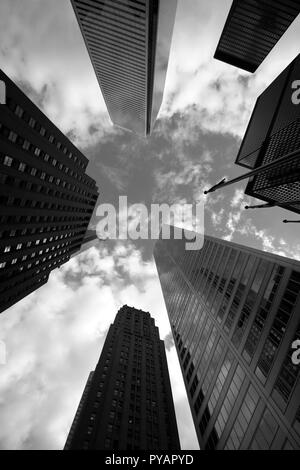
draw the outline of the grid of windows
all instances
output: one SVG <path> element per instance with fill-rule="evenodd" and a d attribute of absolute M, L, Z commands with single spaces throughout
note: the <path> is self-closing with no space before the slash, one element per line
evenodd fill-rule
<path fill-rule="evenodd" d="M 240 365 L 238 365 L 235 373 L 231 382 L 219 414 L 216 420 L 215 427 L 219 437 L 220 438 L 228 420 L 231 412 L 234 406 L 245 377 L 245 374 L 243 370 Z"/>
<path fill-rule="evenodd" d="M 279 306 L 274 320 L 260 356 L 256 370 L 256 374 L 262 382 L 265 382 L 268 375 L 274 362 L 275 358 L 294 308 L 298 296 L 300 292 L 300 272 L 293 271 L 291 275 Z"/>
<path fill-rule="evenodd" d="M 247 392 L 240 409 L 227 442 L 226 441 L 225 449 L 233 449 L 231 450 L 239 449 L 249 425 L 254 413 L 259 400 L 259 396 L 255 389 L 254 389 L 253 385 L 250 385 Z"/>
<path fill-rule="evenodd" d="M 274 438 L 278 429 L 278 424 L 271 412 L 266 408 L 264 413 L 261 419 L 253 439 L 251 443 L 251 449 L 255 450 L 266 450 L 270 449 Z"/>
<path fill-rule="evenodd" d="M 275 384 L 274 389 L 278 392 L 285 403 L 287 403 L 293 391 L 297 381 L 300 375 L 300 369 L 299 365 L 293 363 L 292 356 L 293 350 L 290 348 L 287 353 L 281 368 Z M 300 324 L 299 322 L 296 334 L 295 339 L 300 339 Z"/>
<path fill-rule="evenodd" d="M 79 423 L 72 433 L 72 439 L 68 441 L 68 449 L 82 449 L 85 441 L 88 449 L 152 450 L 161 448 L 172 449 L 179 448 L 179 442 L 174 409 L 163 343 L 159 338 L 158 330 L 148 313 L 124 305 L 119 311 L 109 330 L 100 358 L 93 377 L 93 381 L 87 401 L 87 407 L 79 418 Z"/>
<path fill-rule="evenodd" d="M 283 275 L 284 273 L 284 268 L 281 266 L 275 266 L 272 273 L 268 284 L 265 290 L 257 313 L 255 317 L 252 325 L 247 339 L 245 345 L 243 353 L 243 357 L 249 362 L 250 362 L 255 352 L 269 314 L 277 291 Z"/>
<path fill-rule="evenodd" d="M 4 310 L 46 282 L 51 270 L 68 261 L 71 255 L 79 250 L 87 229 L 98 195 L 95 181 L 84 173 L 88 161 L 73 145 L 9 79 L 1 70 L 0 77 L 6 84 L 7 94 L 7 105 L 2 110 L 0 122 L 0 141 L 1 145 L 0 158 L 0 279 L 1 283 L 0 294 L 0 312 Z M 61 145 L 56 145 L 58 138 Z"/>
<path fill-rule="evenodd" d="M 208 407 L 211 415 L 212 415 L 217 403 L 221 393 L 225 384 L 226 379 L 232 366 L 234 357 L 231 351 L 229 349 L 224 360 L 222 364 L 218 375 L 215 384 L 208 402 Z"/>
<path fill-rule="evenodd" d="M 159 240 L 155 247 L 154 254 L 180 362 L 186 378 L 185 382 L 199 441 L 200 447 L 211 449 L 225 445 L 229 448 L 249 447 L 264 405 L 268 405 L 278 421 L 282 433 L 286 433 L 286 426 L 289 421 L 292 435 L 297 424 L 291 419 L 292 411 L 299 406 L 296 395 L 299 375 L 298 368 L 291 361 L 291 349 L 287 339 L 297 336 L 295 324 L 296 307 L 299 301 L 300 285 L 299 281 L 300 269 L 297 262 L 242 247 L 206 236 L 201 250 L 192 253 L 184 249 L 185 240 Z M 258 374 L 267 339 L 274 336 L 278 342 L 278 362 L 271 359 L 273 370 L 263 381 Z M 254 409 L 258 401 L 258 392 L 260 396 L 259 410 Z M 287 441 L 293 445 L 293 440 L 287 436 Z M 248 392 L 245 381 L 247 377 Z"/>

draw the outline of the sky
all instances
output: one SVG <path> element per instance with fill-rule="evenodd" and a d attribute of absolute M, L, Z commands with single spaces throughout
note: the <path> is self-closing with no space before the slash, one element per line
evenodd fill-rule
<path fill-rule="evenodd" d="M 154 132 L 146 139 L 112 126 L 87 52 L 69 0 L 0 0 L 0 67 L 81 150 L 89 158 L 88 172 L 97 182 L 100 192 L 98 203 L 110 203 L 118 207 L 118 196 L 126 194 L 129 203 L 159 203 L 178 204 L 203 202 L 205 210 L 204 223 L 205 233 L 223 239 L 300 260 L 299 225 L 284 225 L 281 220 L 295 216 L 280 208 L 245 211 L 244 206 L 258 201 L 244 195 L 245 181 L 204 197 L 203 191 L 225 177 L 230 178 L 240 175 L 245 171 L 234 162 L 257 97 L 298 54 L 300 18 L 296 19 L 254 75 L 212 59 L 231 4 L 231 0 L 178 0 L 178 5 L 163 102 Z M 160 330 L 160 337 L 165 340 L 171 382 L 182 449 L 198 449 L 197 442 L 152 252 L 154 240 L 99 242 L 51 273 L 48 283 L 3 313 L 0 318 L 0 340 L 6 344 L 6 364 L 0 366 L 0 449 L 59 449 L 63 447 L 89 372 L 95 368 L 108 329 L 120 307 L 125 303 L 150 312 Z M 94 212 L 91 226 L 95 226 L 99 220 Z M 130 218 L 134 221 L 137 216 L 133 211 Z"/>

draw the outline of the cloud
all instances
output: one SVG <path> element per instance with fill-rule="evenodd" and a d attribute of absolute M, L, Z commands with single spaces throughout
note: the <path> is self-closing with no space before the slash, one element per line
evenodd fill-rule
<path fill-rule="evenodd" d="M 174 348 L 174 341 L 172 332 L 170 330 L 169 334 L 167 334 L 164 338 L 165 346 L 168 351 L 170 351 L 173 346 Z"/>
<path fill-rule="evenodd" d="M 236 207 L 240 206 L 242 201 L 243 200 L 245 196 L 244 194 L 244 190 L 242 188 L 239 188 L 235 189 L 234 197 L 232 199 L 230 205 L 235 208 Z"/>
<path fill-rule="evenodd" d="M 1 367 L 0 386 L 0 418 L 2 425 L 0 431 L 0 449 L 59 449 L 63 447 L 89 372 L 95 367 L 109 326 L 113 321 L 117 310 L 126 303 L 150 312 L 159 328 L 161 338 L 166 337 L 169 348 L 171 341 L 170 327 L 155 266 L 153 261 L 143 261 L 141 253 L 130 242 L 118 243 L 111 249 L 101 245 L 98 249 L 94 247 L 73 258 L 58 270 L 53 271 L 47 284 L 12 307 L 1 316 L 1 337 L 6 341 L 7 355 L 7 364 Z M 178 393 L 181 376 L 169 364 L 175 389 L 173 393 L 176 406 L 188 406 L 183 399 L 184 392 Z M 187 417 L 178 410 L 180 421 Z"/>

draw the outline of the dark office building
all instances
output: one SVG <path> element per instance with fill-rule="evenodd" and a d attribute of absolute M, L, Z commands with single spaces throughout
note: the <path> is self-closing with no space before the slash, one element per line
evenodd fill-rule
<path fill-rule="evenodd" d="M 267 253 L 210 237 L 205 235 L 203 249 L 196 251 L 185 251 L 184 240 L 159 240 L 156 244 L 154 254 L 196 430 L 201 449 L 300 449 L 300 366 L 294 364 L 291 357 L 293 353 L 292 342 L 300 337 L 300 262 Z"/>
<path fill-rule="evenodd" d="M 112 122 L 116 125 L 144 136 L 151 133 L 161 105 L 168 63 L 171 41 L 178 0 L 71 0 L 88 51 Z"/>
<path fill-rule="evenodd" d="M 296 152 L 293 158 L 288 163 L 282 162 L 279 167 L 267 170 L 250 179 L 246 189 L 246 194 L 300 214 L 300 105 L 295 102 L 297 90 L 294 82 L 300 78 L 300 55 L 298 55 L 292 63 L 284 70 L 258 98 L 255 106 L 244 138 L 236 160 L 237 164 L 249 168 L 254 169 L 283 157 L 288 157 L 290 153 Z"/>
<path fill-rule="evenodd" d="M 298 0 L 234 0 L 233 2 L 220 39 L 214 57 L 217 59 L 250 72 L 255 72 L 260 65 L 288 28 L 300 12 L 300 4 Z"/>
<path fill-rule="evenodd" d="M 98 364 L 94 372 L 90 375 L 67 440 L 64 449 L 133 450 L 179 450 L 180 446 L 166 357 L 163 341 L 159 339 L 159 331 L 149 313 L 124 305 L 119 311 L 114 322 L 109 329 Z"/>
<path fill-rule="evenodd" d="M 85 173 L 88 160 L 52 122 L 37 108 L 13 82 L 0 70 L 0 78 L 6 89 L 6 104 L 1 104 L 0 123 L 0 313 L 47 282 L 50 272 L 69 260 L 70 256 L 80 250 L 98 195 L 95 181 Z"/>

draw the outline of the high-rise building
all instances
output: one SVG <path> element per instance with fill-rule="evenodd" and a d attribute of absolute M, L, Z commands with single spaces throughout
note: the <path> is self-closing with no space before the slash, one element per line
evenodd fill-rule
<path fill-rule="evenodd" d="M 297 98 L 299 91 L 295 84 L 300 75 L 300 54 L 292 62 L 270 85 L 258 98 L 236 160 L 237 164 L 248 168 L 255 169 L 269 163 L 274 162 L 280 158 L 284 158 L 279 167 L 261 171 L 258 175 L 252 177 L 247 185 L 245 193 L 249 195 L 300 214 L 300 106 Z M 294 155 L 290 160 L 290 155 L 293 151 Z"/>
<path fill-rule="evenodd" d="M 198 438 L 201 449 L 300 449 L 300 365 L 293 360 L 293 342 L 300 338 L 300 262 L 214 238 L 206 235 L 203 248 L 197 251 L 185 251 L 185 240 L 159 240 L 155 246 L 154 254 L 184 380 Z"/>
<path fill-rule="evenodd" d="M 68 261 L 71 255 L 79 251 L 88 227 L 98 195 L 98 191 L 94 180 L 85 173 L 88 160 L 71 142 L 0 69 L 0 79 L 5 85 L 5 104 L 1 104 L 0 125 L 0 313 L 47 282 L 51 270 Z"/>
<path fill-rule="evenodd" d="M 79 251 L 71 255 L 71 258 L 78 255 L 91 248 L 92 247 L 97 246 L 97 245 L 100 241 L 98 237 L 97 236 L 96 230 L 88 229 L 82 241 L 81 247 Z"/>
<path fill-rule="evenodd" d="M 65 450 L 74 449 L 153 450 L 179 450 L 180 446 L 174 407 L 164 346 L 164 342 L 159 337 L 159 332 L 150 314 L 125 305 L 118 312 L 114 322 L 109 329 L 97 367 L 89 378 L 75 417 L 65 446 Z"/>
<path fill-rule="evenodd" d="M 300 5 L 298 0 L 234 0 L 229 13 L 214 56 L 217 59 L 250 72 L 255 72 L 260 65 L 288 28 L 300 12 Z"/>
<path fill-rule="evenodd" d="M 112 122 L 116 125 L 144 136 L 151 133 L 161 105 L 168 63 L 171 41 L 177 6 L 177 0 L 88 0 L 71 0 L 88 51 Z"/>

